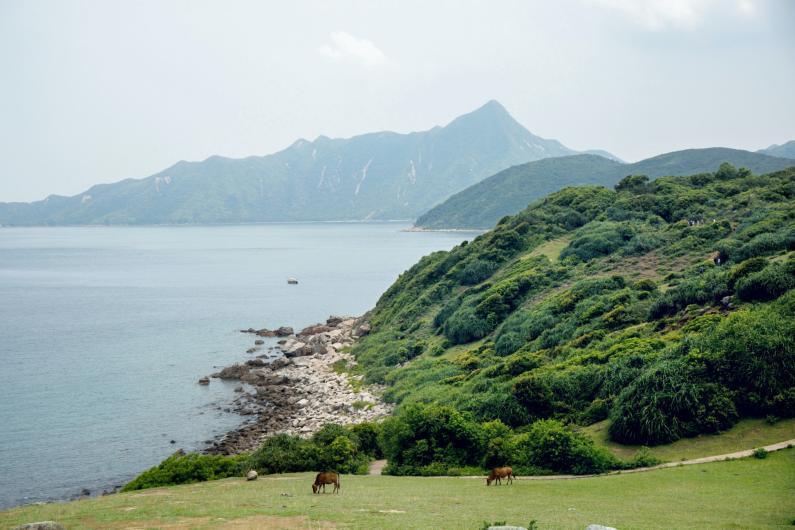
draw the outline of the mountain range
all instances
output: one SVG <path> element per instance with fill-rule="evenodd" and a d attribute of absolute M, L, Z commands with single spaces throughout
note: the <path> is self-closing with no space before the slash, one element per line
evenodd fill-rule
<path fill-rule="evenodd" d="M 795 140 L 779 145 L 775 144 L 765 149 L 758 150 L 757 152 L 760 153 L 778 157 L 786 158 L 795 159 Z"/>
<path fill-rule="evenodd" d="M 578 153 L 557 141 L 536 136 L 520 124 L 497 101 L 490 101 L 479 109 L 457 118 L 446 126 L 408 134 L 378 132 L 345 139 L 333 139 L 322 136 L 313 141 L 299 140 L 286 149 L 270 155 L 236 159 L 214 156 L 200 162 L 180 162 L 149 177 L 93 186 L 84 192 L 71 197 L 52 195 L 41 201 L 29 203 L 0 203 L 0 225 L 228 223 L 275 221 L 313 221 L 413 219 L 453 194 L 507 167 L 543 158 L 564 156 Z M 616 158 L 603 151 L 594 151 L 602 156 Z"/>
<path fill-rule="evenodd" d="M 660 155 L 631 164 L 627 164 L 593 155 L 577 155 L 546 159 L 515 166 L 504 170 L 452 196 L 417 219 L 416 226 L 427 229 L 444 229 L 465 228 L 484 229 L 493 227 L 502 216 L 516 214 L 537 199 L 568 186 L 585 185 L 599 185 L 610 187 L 627 175 L 645 175 L 653 179 L 662 176 L 687 175 L 715 171 L 722 163 L 727 162 L 737 167 L 745 167 L 756 173 L 764 173 L 795 166 L 795 160 L 741 150 L 724 148 L 705 148 L 684 150 Z"/>

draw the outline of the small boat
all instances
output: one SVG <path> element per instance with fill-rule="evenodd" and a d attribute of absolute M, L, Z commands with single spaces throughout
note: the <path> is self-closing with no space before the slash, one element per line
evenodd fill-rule
<path fill-rule="evenodd" d="M 287 279 L 287 283 L 290 284 L 298 284 L 298 280 L 295 278 L 291 277 Z"/>

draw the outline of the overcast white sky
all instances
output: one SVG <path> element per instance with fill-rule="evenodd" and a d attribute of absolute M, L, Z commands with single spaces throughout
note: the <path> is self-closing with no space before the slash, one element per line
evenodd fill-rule
<path fill-rule="evenodd" d="M 533 133 L 557 139 L 574 149 L 604 148 L 629 161 L 681 148 L 723 146 L 756 149 L 795 138 L 795 2 L 790 0 L 701 0 L 413 1 L 138 1 L 0 0 L 0 201 L 39 200 L 51 193 L 73 195 L 96 183 L 147 176 L 180 160 L 199 160 L 215 154 L 237 157 L 275 152 L 299 138 L 342 137 L 378 130 L 410 131 L 431 128 L 496 98 Z"/>

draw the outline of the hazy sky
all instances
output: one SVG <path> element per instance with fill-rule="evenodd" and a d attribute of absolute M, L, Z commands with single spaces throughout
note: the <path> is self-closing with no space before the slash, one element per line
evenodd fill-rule
<path fill-rule="evenodd" d="M 199 160 L 215 154 L 237 157 L 275 152 L 299 138 L 342 137 L 378 130 L 410 131 L 431 128 L 496 98 L 534 134 L 558 139 L 573 149 L 604 148 L 629 161 L 680 148 L 722 146 L 756 149 L 795 138 L 795 0 L 675 0 L 453 1 L 411 0 L 367 2 L 343 1 L 72 1 L 0 0 L 0 201 L 39 200 L 51 193 L 73 195 L 96 183 L 147 176 L 180 160 Z"/>

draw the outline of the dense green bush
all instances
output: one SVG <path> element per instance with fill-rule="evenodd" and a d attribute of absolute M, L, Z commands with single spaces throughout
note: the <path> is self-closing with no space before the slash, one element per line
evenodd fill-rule
<path fill-rule="evenodd" d="M 740 299 L 746 301 L 766 301 L 775 299 L 790 289 L 795 288 L 795 276 L 782 265 L 778 264 L 771 264 L 762 270 L 757 272 L 752 273 L 740 279 L 737 283 L 737 294 Z"/>
<path fill-rule="evenodd" d="M 382 428 L 381 423 L 369 422 L 363 422 L 349 427 L 350 431 L 355 435 L 358 440 L 358 450 L 362 453 L 370 456 L 374 459 L 379 459 L 383 457 L 383 453 L 379 442 L 379 438 Z"/>
<path fill-rule="evenodd" d="M 563 424 L 555 420 L 541 420 L 532 424 L 526 433 L 518 434 L 515 443 L 518 466 L 530 466 L 547 469 L 561 473 L 581 474 L 602 473 L 619 466 L 618 460 L 605 449 L 596 447 L 590 438 L 566 428 Z"/>
<path fill-rule="evenodd" d="M 458 310 L 444 322 L 444 334 L 453 344 L 462 344 L 485 337 L 492 330 L 489 324 L 483 317 L 479 315 L 475 308 L 466 304 Z"/>
<path fill-rule="evenodd" d="M 459 282 L 464 285 L 475 285 L 489 278 L 498 268 L 498 264 L 494 262 L 481 259 L 475 259 L 464 266 L 458 275 Z"/>
<path fill-rule="evenodd" d="M 385 455 L 389 462 L 389 472 L 393 474 L 417 474 L 419 468 L 435 463 L 448 467 L 456 466 L 479 465 L 483 450 L 483 438 L 480 426 L 467 416 L 450 407 L 414 404 L 403 407 L 399 414 L 385 420 L 382 427 L 381 444 Z"/>
<path fill-rule="evenodd" d="M 658 319 L 667 315 L 671 315 L 691 304 L 704 304 L 715 303 L 731 292 L 729 285 L 729 274 L 725 269 L 713 268 L 702 272 L 696 272 L 693 277 L 688 278 L 675 287 L 670 289 L 656 299 L 652 304 L 650 310 L 650 318 Z"/>
<path fill-rule="evenodd" d="M 531 373 L 516 379 L 513 386 L 513 394 L 518 402 L 524 407 L 531 418 L 547 418 L 552 414 L 554 397 L 551 389 L 546 379 Z"/>
<path fill-rule="evenodd" d="M 795 385 L 795 315 L 793 311 L 795 291 L 791 291 L 775 304 L 738 311 L 722 321 L 696 344 L 702 352 L 709 374 L 736 392 L 735 400 L 740 410 L 755 414 L 765 414 L 774 409 L 776 397 L 786 392 Z M 788 415 L 795 414 L 793 409 Z"/>
<path fill-rule="evenodd" d="M 631 227 L 625 223 L 605 222 L 592 222 L 578 231 L 578 235 L 572 241 L 561 253 L 561 258 L 572 257 L 581 261 L 588 261 L 598 257 L 611 254 L 629 242 L 633 238 L 634 233 Z"/>
<path fill-rule="evenodd" d="M 646 370 L 623 391 L 619 394 L 610 415 L 612 421 L 609 430 L 611 436 L 614 440 L 624 443 L 657 445 L 702 433 L 716 432 L 727 428 L 734 424 L 738 418 L 731 396 L 727 388 L 719 384 L 703 382 L 684 360 L 661 360 Z"/>
<path fill-rule="evenodd" d="M 163 461 L 156 466 L 144 472 L 123 487 L 121 491 L 131 491 L 177 484 L 185 484 L 230 477 L 242 474 L 245 466 L 245 457 L 230 457 L 218 455 L 206 455 L 195 453 L 176 453 Z"/>

